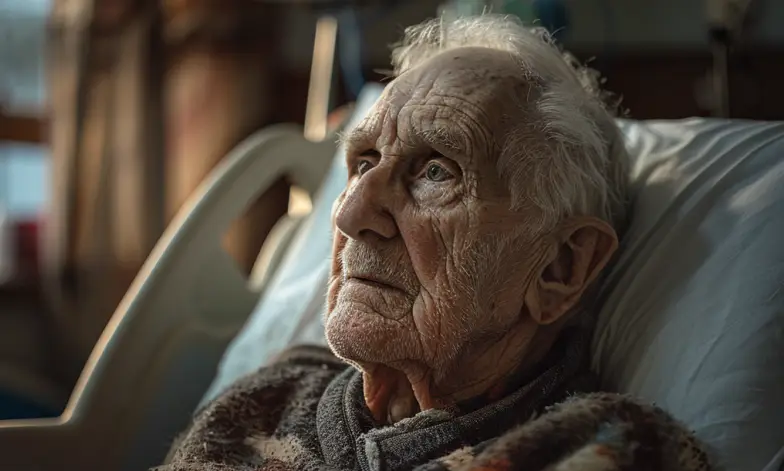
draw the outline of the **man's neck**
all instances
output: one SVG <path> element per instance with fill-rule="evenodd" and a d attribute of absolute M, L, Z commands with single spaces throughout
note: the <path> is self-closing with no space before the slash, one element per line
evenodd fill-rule
<path fill-rule="evenodd" d="M 496 401 L 518 387 L 547 353 L 558 335 L 558 329 L 553 326 L 540 327 L 527 325 L 512 329 L 501 338 L 468 348 L 452 362 L 451 366 L 437 374 L 432 370 L 416 364 L 402 362 L 394 365 L 377 365 L 364 369 L 365 399 L 376 420 L 382 423 L 393 423 L 412 416 L 423 410 L 434 409 L 451 409 L 464 404 L 483 405 Z"/>

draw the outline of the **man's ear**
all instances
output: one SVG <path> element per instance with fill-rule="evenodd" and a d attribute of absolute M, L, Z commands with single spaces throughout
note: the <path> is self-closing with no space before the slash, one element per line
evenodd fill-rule
<path fill-rule="evenodd" d="M 618 246 L 617 234 L 609 224 L 597 218 L 589 217 L 581 217 L 570 220 L 557 234 L 550 252 L 539 270 L 538 276 L 528 289 L 525 300 L 531 316 L 537 323 L 544 325 L 557 321 L 577 304 L 584 292 L 599 275 L 611 258 Z"/>

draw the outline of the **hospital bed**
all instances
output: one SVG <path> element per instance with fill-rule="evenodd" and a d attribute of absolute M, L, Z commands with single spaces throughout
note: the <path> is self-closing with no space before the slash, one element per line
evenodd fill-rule
<path fill-rule="evenodd" d="M 63 415 L 56 419 L 0 422 L 0 470 L 35 471 L 83 469 L 140 470 L 160 463 L 193 412 L 236 378 L 254 370 L 289 343 L 324 343 L 320 322 L 330 251 L 329 209 L 345 181 L 345 167 L 334 139 L 310 143 L 297 126 L 279 125 L 260 131 L 235 148 L 192 196 L 163 235 L 98 341 Z M 784 123 L 691 119 L 653 122 L 620 121 L 632 159 L 633 220 L 618 261 L 601 293 L 602 303 L 591 361 L 607 387 L 639 395 L 668 409 L 717 450 L 716 457 L 731 471 L 778 471 L 784 460 L 784 348 L 784 247 Z M 284 217 L 268 236 L 250 280 L 244 278 L 219 243 L 226 229 L 263 191 L 283 174 L 312 197 L 313 209 L 307 217 Z M 382 87 L 372 84 L 360 95 L 352 121 L 357 122 L 378 96 Z"/>

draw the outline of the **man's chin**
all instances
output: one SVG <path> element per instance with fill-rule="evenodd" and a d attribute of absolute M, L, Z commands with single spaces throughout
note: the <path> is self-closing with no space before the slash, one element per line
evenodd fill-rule
<path fill-rule="evenodd" d="M 362 311 L 357 304 L 348 302 L 338 302 L 333 310 L 326 315 L 325 328 L 327 341 L 335 354 L 343 359 L 360 365 L 365 364 L 389 363 L 411 358 L 417 358 L 420 347 L 410 316 L 400 320 L 391 320 L 377 313 Z"/>

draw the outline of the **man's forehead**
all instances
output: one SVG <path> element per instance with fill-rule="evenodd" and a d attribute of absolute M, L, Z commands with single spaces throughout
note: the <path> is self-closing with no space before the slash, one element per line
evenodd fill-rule
<path fill-rule="evenodd" d="M 526 96 L 527 84 L 519 65 L 508 52 L 478 47 L 465 47 L 446 51 L 429 59 L 395 79 L 384 91 L 382 95 L 359 126 L 346 137 L 347 144 L 367 140 L 385 120 L 385 116 L 397 119 L 404 107 L 426 107 L 435 105 L 445 111 L 449 108 L 476 127 L 481 126 L 487 129 L 479 132 L 488 136 L 504 130 L 498 128 L 504 118 L 520 109 L 518 98 Z M 444 145 L 457 142 L 447 128 L 437 129 L 410 129 L 417 134 L 427 134 L 425 141 L 439 141 Z"/>
<path fill-rule="evenodd" d="M 481 47 L 460 47 L 442 52 L 424 61 L 417 66 L 403 73 L 386 88 L 384 96 L 388 98 L 425 94 L 429 92 L 453 94 L 457 96 L 469 96 L 481 91 L 489 95 L 502 89 L 507 91 L 525 84 L 525 76 L 522 72 L 521 66 L 509 52 Z"/>

